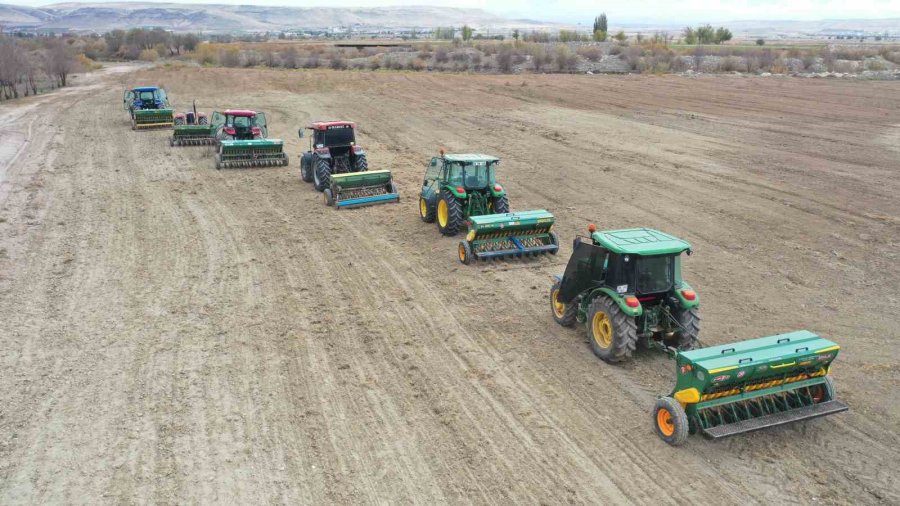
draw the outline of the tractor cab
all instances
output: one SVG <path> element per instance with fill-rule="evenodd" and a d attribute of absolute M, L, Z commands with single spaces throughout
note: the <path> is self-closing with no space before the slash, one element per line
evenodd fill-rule
<path fill-rule="evenodd" d="M 362 148 L 356 144 L 355 135 L 356 123 L 349 121 L 324 121 L 311 123 L 307 128 L 311 132 L 310 139 L 310 151 L 330 156 L 332 160 L 345 159 L 349 168 L 354 166 L 356 156 L 364 153 Z M 304 130 L 300 129 L 299 134 L 300 138 L 304 138 Z"/>
<path fill-rule="evenodd" d="M 266 115 L 261 112 L 246 110 L 227 110 L 223 113 L 214 111 L 211 124 L 220 132 L 220 138 L 231 140 L 244 140 L 263 139 L 268 137 Z"/>
<path fill-rule="evenodd" d="M 139 87 L 124 92 L 123 101 L 125 110 L 146 110 L 163 109 L 168 108 L 168 99 L 164 89 L 156 87 Z"/>
<path fill-rule="evenodd" d="M 573 299 L 587 290 L 599 288 L 609 291 L 623 300 L 626 306 L 638 310 L 645 306 L 657 306 L 661 303 L 673 302 L 680 304 L 679 299 L 694 303 L 696 295 L 681 278 L 681 253 L 692 254 L 688 243 L 659 231 L 642 228 L 599 232 L 592 230 L 590 240 L 580 237 L 575 240 L 573 253 L 563 277 L 559 300 L 565 302 Z"/>

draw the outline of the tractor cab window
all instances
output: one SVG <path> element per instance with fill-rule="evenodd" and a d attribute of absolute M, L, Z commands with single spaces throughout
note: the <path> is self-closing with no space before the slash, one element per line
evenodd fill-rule
<path fill-rule="evenodd" d="M 316 129 L 314 132 L 314 138 L 313 143 L 317 146 L 325 146 L 325 131 Z"/>
<path fill-rule="evenodd" d="M 465 165 L 465 173 L 464 186 L 467 188 L 484 188 L 488 186 L 492 183 L 492 166 L 486 162 L 482 161 L 474 162 Z"/>
<path fill-rule="evenodd" d="M 232 117 L 231 123 L 234 127 L 239 128 L 249 128 L 251 125 L 251 118 L 249 117 L 239 116 L 241 117 Z"/>
<path fill-rule="evenodd" d="M 462 164 L 458 162 L 453 162 L 446 164 L 446 179 L 448 184 L 455 185 L 463 185 L 464 181 L 464 169 Z"/>
<path fill-rule="evenodd" d="M 655 256 L 653 257 L 638 257 L 636 264 L 636 271 L 637 291 L 643 294 L 665 292 L 672 288 L 673 280 L 673 256 Z"/>
<path fill-rule="evenodd" d="M 349 126 L 338 125 L 329 127 L 325 132 L 325 144 L 330 147 L 333 146 L 347 146 L 353 144 L 355 140 L 354 137 L 354 130 Z"/>
<path fill-rule="evenodd" d="M 141 101 L 150 102 L 154 101 L 155 97 L 154 96 L 154 92 L 150 91 L 144 91 L 139 93 L 139 98 Z"/>
<path fill-rule="evenodd" d="M 430 181 L 436 180 L 439 176 L 440 168 L 441 168 L 439 162 L 437 158 L 433 158 L 429 166 L 427 167 L 425 175 L 425 180 Z"/>

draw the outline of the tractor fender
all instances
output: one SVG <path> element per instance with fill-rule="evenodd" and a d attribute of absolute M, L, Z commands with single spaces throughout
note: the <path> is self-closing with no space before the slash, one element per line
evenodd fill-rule
<path fill-rule="evenodd" d="M 327 150 L 321 151 L 317 150 L 315 153 L 316 156 L 321 159 L 329 160 L 332 158 L 330 152 Z"/>
<path fill-rule="evenodd" d="M 685 309 L 686 310 L 700 307 L 700 297 L 687 282 L 682 282 L 680 286 L 676 287 L 674 291 L 675 296 L 679 303 L 681 309 Z M 687 300 L 682 293 L 682 290 L 689 290 L 694 291 L 695 295 L 694 300 Z"/>
<path fill-rule="evenodd" d="M 365 149 L 363 147 L 356 145 L 354 145 L 352 150 L 355 155 L 365 155 L 366 153 Z"/>
<path fill-rule="evenodd" d="M 507 193 L 504 186 L 503 186 L 499 183 L 494 183 L 494 185 L 490 187 L 490 192 L 493 197 L 500 197 L 507 194 Z M 498 191 L 496 190 L 499 186 L 500 190 Z"/>
<path fill-rule="evenodd" d="M 625 302 L 625 296 L 621 295 L 609 288 L 605 287 L 600 288 L 597 288 L 591 291 L 589 295 L 589 300 L 592 300 L 599 296 L 604 295 L 613 300 L 625 314 L 633 317 L 637 317 L 643 315 L 643 309 L 642 304 L 635 308 L 629 307 Z"/>
<path fill-rule="evenodd" d="M 461 192 L 457 192 L 457 187 L 452 185 L 446 185 L 442 188 L 447 191 L 457 198 L 465 198 L 467 197 L 467 193 L 465 191 Z"/>

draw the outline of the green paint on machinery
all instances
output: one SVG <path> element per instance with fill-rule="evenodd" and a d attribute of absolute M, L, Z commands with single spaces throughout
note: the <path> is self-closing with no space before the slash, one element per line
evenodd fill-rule
<path fill-rule="evenodd" d="M 133 117 L 132 128 L 136 130 L 152 129 L 157 128 L 171 128 L 174 124 L 174 109 L 163 108 L 165 109 L 146 109 L 133 111 Z"/>
<path fill-rule="evenodd" d="M 594 354 L 607 362 L 616 363 L 629 358 L 640 342 L 646 348 L 662 350 L 676 360 L 677 384 L 670 395 L 659 398 L 653 410 L 655 432 L 670 445 L 683 444 L 688 434 L 699 432 L 710 438 L 720 438 L 844 411 L 847 407 L 835 399 L 833 383 L 827 375 L 840 347 L 806 330 L 708 348 L 692 349 L 699 344 L 699 296 L 681 277 L 681 253 L 691 254 L 691 244 L 659 231 L 642 228 L 599 232 L 591 225 L 589 238 L 576 237 L 572 255 L 564 273 L 551 288 L 550 301 L 553 318 L 562 326 L 585 325 Z"/>
<path fill-rule="evenodd" d="M 671 395 L 659 399 L 652 413 L 658 436 L 671 444 L 682 443 L 689 433 L 699 432 L 708 437 L 716 439 L 846 411 L 849 407 L 836 399 L 833 381 L 828 375 L 840 348 L 837 344 L 808 331 L 794 332 L 683 352 L 671 349 L 667 350 L 675 358 L 677 379 Z"/>
<path fill-rule="evenodd" d="M 396 185 L 389 170 L 370 171 L 335 174 L 330 175 L 329 186 L 323 192 L 326 205 L 333 206 L 337 209 L 359 207 L 383 203 L 399 201 L 399 193 Z"/>
<path fill-rule="evenodd" d="M 544 210 L 510 213 L 508 194 L 496 180 L 496 169 L 501 161 L 496 157 L 479 154 L 442 154 L 432 158 L 426 170 L 419 201 L 420 218 L 427 223 L 436 222 L 440 233 L 447 236 L 456 235 L 464 223 L 468 225 L 467 238 L 458 245 L 458 258 L 465 265 L 477 260 L 510 257 L 524 257 L 549 253 L 556 254 L 558 250 L 558 240 L 551 230 L 554 220 L 552 215 Z"/>
<path fill-rule="evenodd" d="M 215 159 L 216 169 L 229 168 L 239 168 L 285 166 L 288 164 L 288 158 L 283 149 L 283 141 L 279 139 L 255 139 L 251 140 L 222 140 L 218 142 L 218 148 Z"/>
<path fill-rule="evenodd" d="M 191 124 L 189 125 L 174 125 L 173 135 L 170 139 L 170 146 L 187 146 L 210 145 L 216 144 L 216 138 L 217 126 L 210 124 Z"/>
<path fill-rule="evenodd" d="M 483 260 L 494 258 L 523 256 L 535 256 L 547 253 L 556 254 L 559 248 L 558 237 L 551 230 L 555 220 L 552 214 L 545 210 L 528 211 L 498 214 L 490 214 L 470 217 L 468 221 L 469 227 L 466 239 L 459 244 L 459 258 L 466 265 L 474 259 Z"/>

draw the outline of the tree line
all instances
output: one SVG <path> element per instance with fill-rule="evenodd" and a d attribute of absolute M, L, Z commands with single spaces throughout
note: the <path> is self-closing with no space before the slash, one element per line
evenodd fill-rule
<path fill-rule="evenodd" d="M 82 69 L 83 66 L 71 44 L 66 40 L 52 37 L 29 39 L 0 35 L 0 99 L 7 100 L 23 96 L 36 95 L 45 88 L 63 87 L 68 84 L 69 75 Z"/>

